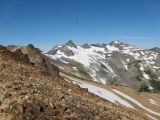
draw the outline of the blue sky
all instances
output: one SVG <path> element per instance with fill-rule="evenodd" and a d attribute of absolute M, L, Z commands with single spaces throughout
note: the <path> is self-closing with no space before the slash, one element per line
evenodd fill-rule
<path fill-rule="evenodd" d="M 52 47 L 57 44 L 62 44 L 68 40 L 74 40 L 77 44 L 90 43 L 107 43 L 113 40 L 120 40 L 120 41 L 139 46 L 139 47 L 148 48 L 155 46 L 160 47 L 160 0 L 0 0 L 0 44 L 6 45 L 11 44 L 25 45 L 31 43 L 45 50 Z"/>

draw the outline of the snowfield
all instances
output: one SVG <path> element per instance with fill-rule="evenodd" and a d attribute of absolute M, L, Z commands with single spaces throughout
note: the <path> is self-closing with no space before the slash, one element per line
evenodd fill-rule
<path fill-rule="evenodd" d="M 82 48 L 81 46 L 77 46 L 77 48 L 75 48 L 68 46 L 68 49 L 72 50 L 74 54 L 74 56 L 69 56 L 69 59 L 72 59 L 83 64 L 83 65 L 88 66 L 91 64 L 89 63 L 96 62 L 95 60 L 97 60 L 97 58 L 101 59 L 105 59 L 105 55 L 103 54 L 99 54 L 96 52 L 100 52 L 105 53 L 105 52 L 104 48 L 100 48 L 92 46 L 90 47 L 92 48 L 86 49 Z"/>

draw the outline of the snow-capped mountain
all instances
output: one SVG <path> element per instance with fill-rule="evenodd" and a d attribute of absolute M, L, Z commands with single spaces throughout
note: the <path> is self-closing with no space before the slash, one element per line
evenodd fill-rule
<path fill-rule="evenodd" d="M 160 89 L 157 85 L 160 84 L 159 79 L 160 81 L 160 53 L 152 50 L 150 50 L 139 48 L 136 47 L 131 45 L 125 44 L 119 41 L 114 41 L 108 44 L 91 44 L 77 45 L 71 41 L 71 40 L 64 44 L 64 45 L 52 47 L 54 48 L 48 52 L 44 54 L 48 56 L 52 59 L 52 62 L 58 66 L 62 70 L 60 71 L 66 72 L 68 73 L 87 80 L 91 80 L 104 84 L 119 84 L 127 86 L 141 91 L 150 90 L 159 91 Z"/>

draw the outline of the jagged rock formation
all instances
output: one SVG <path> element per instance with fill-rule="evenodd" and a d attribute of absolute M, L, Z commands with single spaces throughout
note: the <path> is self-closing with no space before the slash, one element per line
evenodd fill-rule
<path fill-rule="evenodd" d="M 120 119 L 143 120 L 147 119 L 135 111 L 130 110 L 123 107 L 118 106 L 95 95 L 90 93 L 85 89 L 80 88 L 78 85 L 74 85 L 66 81 L 61 79 L 57 75 L 52 75 L 39 68 L 34 66 L 26 55 L 23 56 L 19 50 L 15 52 L 11 52 L 4 47 L 0 47 L 0 119 L 3 120 L 46 120 L 80 120 L 84 119 L 91 120 L 113 120 Z"/>
<path fill-rule="evenodd" d="M 104 84 L 118 84 L 130 87 L 140 91 L 144 91 L 141 89 L 144 84 L 147 86 L 147 91 L 159 91 L 156 86 L 152 84 L 156 81 L 160 82 L 160 53 L 154 50 L 150 50 L 139 48 L 136 47 L 131 45 L 125 44 L 119 41 L 114 41 L 108 44 L 87 44 L 74 46 L 76 45 L 71 41 L 70 42 L 65 44 L 61 46 L 57 46 L 45 54 L 51 58 L 53 63 L 60 67 L 62 72 L 63 71 L 68 72 L 68 74 L 70 74 L 75 73 L 72 75 L 75 75 L 84 79 L 91 80 Z"/>
<path fill-rule="evenodd" d="M 31 44 L 27 45 L 29 46 L 18 46 L 12 45 L 5 47 L 8 49 L 13 52 L 17 52 L 18 51 L 23 53 L 24 54 L 28 55 L 28 57 L 30 61 L 30 62 L 34 63 L 35 66 L 40 68 L 44 70 L 45 71 L 50 72 L 48 73 L 54 74 L 58 76 L 59 76 L 58 70 L 59 71 L 58 67 L 57 67 L 50 63 L 50 61 L 48 57 L 44 56 L 40 50 L 41 49 L 36 48 Z"/>

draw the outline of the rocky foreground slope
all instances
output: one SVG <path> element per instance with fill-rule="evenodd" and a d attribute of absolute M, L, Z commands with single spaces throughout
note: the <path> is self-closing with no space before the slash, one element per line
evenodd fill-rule
<path fill-rule="evenodd" d="M 118 106 L 106 100 L 88 92 L 87 89 L 80 88 L 78 85 L 74 85 L 68 82 L 53 74 L 52 75 L 42 69 L 35 67 L 33 63 L 29 59 L 27 55 L 22 54 L 22 52 L 11 52 L 6 48 L 1 46 L 0 49 L 0 119 L 3 120 L 13 120 L 11 119 L 18 120 L 85 120 L 116 120 L 120 119 L 127 120 L 131 119 L 132 120 L 144 120 L 148 118 L 135 111 L 128 109 L 124 107 Z"/>
<path fill-rule="evenodd" d="M 93 81 L 104 84 L 117 84 L 127 86 L 131 88 L 133 88 L 139 91 L 149 91 L 160 92 L 160 53 L 158 48 L 150 49 L 144 49 L 138 48 L 134 46 L 123 43 L 119 41 L 114 41 L 108 44 L 91 44 L 77 45 L 71 41 L 69 41 L 63 45 L 56 46 L 48 52 L 45 55 L 49 56 L 52 60 L 52 62 L 58 66 L 59 66 L 62 71 L 66 71 L 69 73 L 67 74 L 72 74 L 84 79 Z"/>

